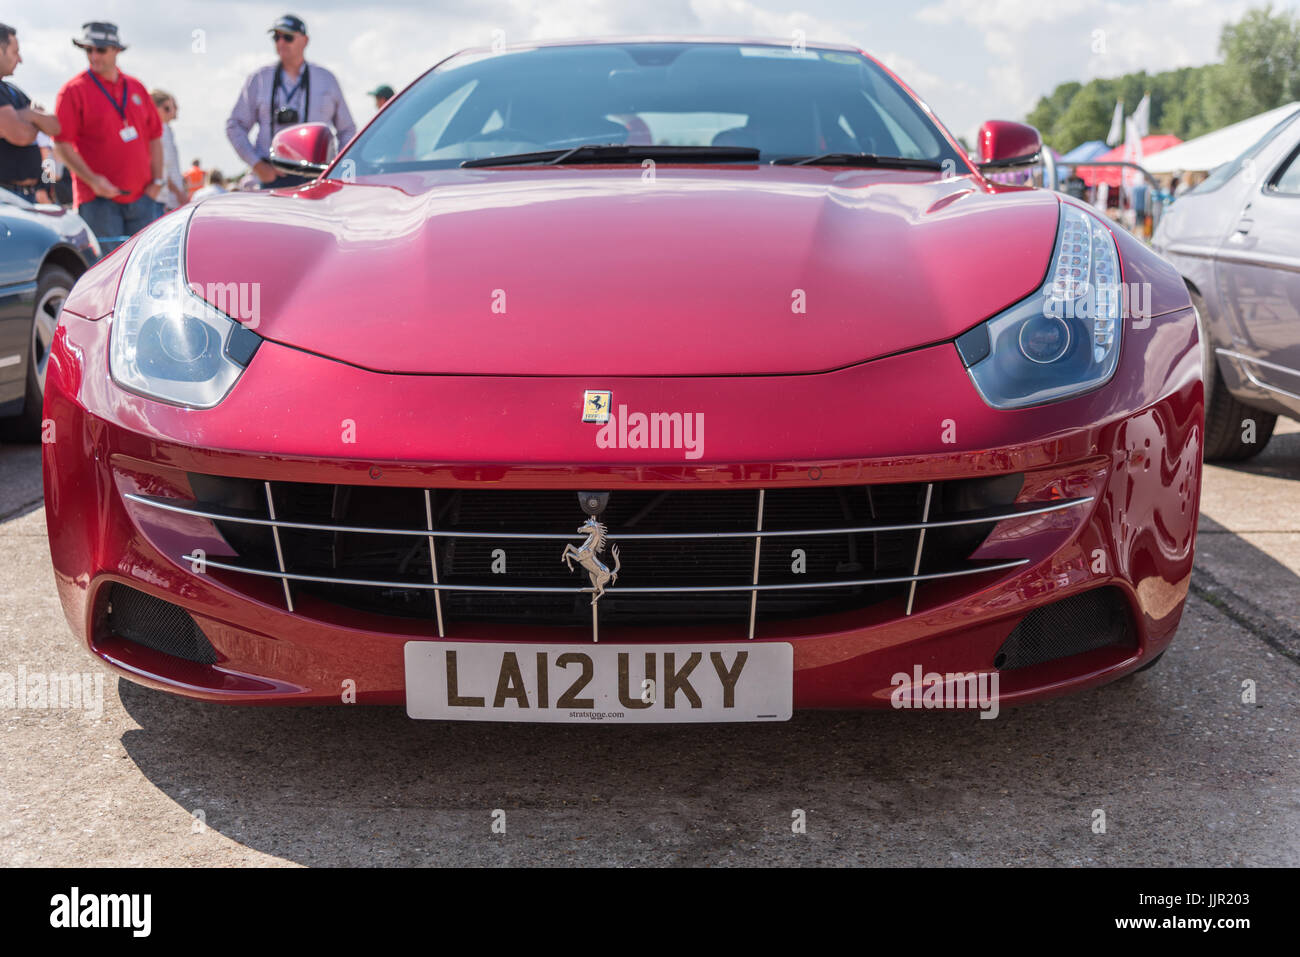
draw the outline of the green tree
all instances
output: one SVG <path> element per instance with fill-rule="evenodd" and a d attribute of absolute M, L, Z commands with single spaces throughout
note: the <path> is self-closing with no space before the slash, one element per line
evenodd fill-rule
<path fill-rule="evenodd" d="M 1300 21 L 1283 10 L 1275 14 L 1270 4 L 1262 9 L 1251 9 L 1238 23 L 1225 26 L 1220 38 L 1220 51 L 1224 58 L 1223 67 L 1214 83 L 1205 89 L 1204 112 L 1211 128 L 1217 128 L 1300 99 Z"/>
<path fill-rule="evenodd" d="M 1063 153 L 1086 141 L 1104 139 L 1110 126 L 1116 96 L 1103 89 L 1103 81 L 1094 80 L 1080 89 L 1070 100 L 1068 105 L 1048 131 L 1042 130 L 1049 146 Z"/>
<path fill-rule="evenodd" d="M 1028 116 L 1027 122 L 1045 134 L 1052 129 L 1073 98 L 1082 88 L 1082 83 L 1071 81 L 1060 85 L 1048 96 L 1041 98 L 1035 108 Z"/>
<path fill-rule="evenodd" d="M 1239 22 L 1224 26 L 1219 40 L 1224 63 L 1178 69 L 1150 75 L 1140 72 L 1113 78 L 1095 79 L 1084 85 L 1071 80 L 1040 99 L 1026 120 L 1039 129 L 1048 145 L 1063 153 L 1088 140 L 1105 139 L 1116 101 L 1122 98 L 1126 115 L 1133 111 L 1144 94 L 1151 94 L 1150 132 L 1174 134 L 1185 140 L 1300 99 L 1300 18 L 1283 11 L 1275 14 L 1271 6 L 1249 10 Z"/>

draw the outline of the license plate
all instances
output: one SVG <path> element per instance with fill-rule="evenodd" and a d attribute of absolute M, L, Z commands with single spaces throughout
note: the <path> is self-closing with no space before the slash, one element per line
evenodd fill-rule
<path fill-rule="evenodd" d="M 771 642 L 682 645 L 542 645 L 505 643 L 412 641 L 405 644 L 405 669 L 408 716 L 421 719 L 582 723 L 586 722 L 637 723 L 789 721 L 792 710 L 793 645 Z"/>

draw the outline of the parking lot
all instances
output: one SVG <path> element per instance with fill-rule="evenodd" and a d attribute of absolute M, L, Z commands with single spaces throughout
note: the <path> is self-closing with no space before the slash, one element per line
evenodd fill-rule
<path fill-rule="evenodd" d="M 10 708 L 0 713 L 0 860 L 9 865 L 312 865 L 459 864 L 1292 865 L 1300 864 L 1300 721 L 1300 427 L 1284 420 L 1266 453 L 1240 467 L 1206 467 L 1193 589 L 1176 641 L 1156 668 L 1095 690 L 978 720 L 976 712 L 800 713 L 784 724 L 649 727 L 456 724 L 410 721 L 401 708 L 235 708 L 181 700 L 105 675 L 102 716 L 72 709 Z M 11 674 L 92 671 L 96 665 L 73 641 L 55 593 L 41 505 L 39 446 L 0 447 L 1 671 Z"/>

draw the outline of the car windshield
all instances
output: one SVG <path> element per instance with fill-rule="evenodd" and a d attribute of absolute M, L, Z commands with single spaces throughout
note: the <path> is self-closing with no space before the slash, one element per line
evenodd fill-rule
<path fill-rule="evenodd" d="M 1222 186 L 1230 180 L 1300 115 L 1300 110 L 1290 114 L 1268 131 L 1263 137 L 1234 159 L 1212 170 L 1205 180 L 1187 192 L 1203 194 L 1210 192 Z"/>
<path fill-rule="evenodd" d="M 736 156 L 707 157 L 707 147 L 745 147 L 760 150 L 760 161 L 834 153 L 863 153 L 964 165 L 959 155 L 925 111 L 876 64 L 855 52 L 725 43 L 613 43 L 465 53 L 449 59 L 405 91 L 345 150 L 356 175 L 456 167 L 468 160 L 597 144 L 706 147 L 691 162 L 738 162 Z"/>

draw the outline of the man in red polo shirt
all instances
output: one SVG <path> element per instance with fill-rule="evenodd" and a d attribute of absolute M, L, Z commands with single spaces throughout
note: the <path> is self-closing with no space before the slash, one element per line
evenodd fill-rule
<path fill-rule="evenodd" d="M 141 82 L 117 69 L 116 58 L 123 49 L 115 23 L 90 22 L 83 25 L 83 36 L 71 42 L 86 51 L 90 69 L 66 82 L 58 94 L 55 111 L 62 129 L 55 139 L 56 155 L 73 171 L 74 199 L 78 212 L 108 250 L 117 244 L 112 240 L 130 236 L 157 218 L 163 210 L 157 198 L 163 186 L 162 124 L 151 97 Z"/>

